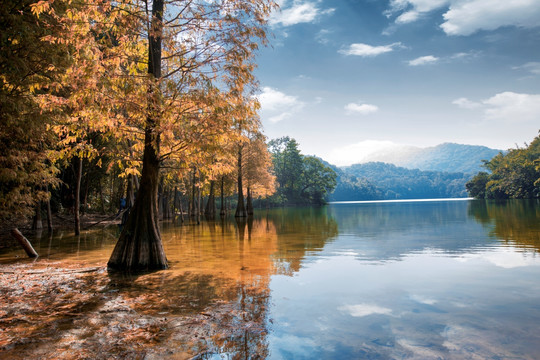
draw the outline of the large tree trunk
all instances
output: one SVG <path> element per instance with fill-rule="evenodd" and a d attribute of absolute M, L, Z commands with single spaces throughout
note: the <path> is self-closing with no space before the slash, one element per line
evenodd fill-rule
<path fill-rule="evenodd" d="M 168 266 L 159 231 L 158 214 L 159 158 L 159 146 L 160 140 L 158 130 L 159 102 L 158 97 L 159 85 L 157 81 L 161 76 L 161 44 L 162 20 L 164 0 L 154 0 L 152 10 L 152 29 L 149 38 L 149 72 L 152 83 L 149 89 L 148 117 L 146 123 L 142 174 L 139 188 L 135 202 L 130 214 L 108 263 L 110 269 L 125 271 L 144 271 L 166 269 Z"/>
<path fill-rule="evenodd" d="M 80 155 L 77 162 L 78 166 L 76 180 L 75 192 L 74 196 L 75 200 L 74 205 L 74 209 L 75 231 L 75 235 L 80 235 L 80 192 L 82 176 L 83 159 Z"/>
<path fill-rule="evenodd" d="M 235 215 L 235 217 L 246 217 L 247 215 L 245 207 L 244 200 L 242 182 L 242 149 L 240 146 L 238 153 L 238 201 L 236 210 Z"/>

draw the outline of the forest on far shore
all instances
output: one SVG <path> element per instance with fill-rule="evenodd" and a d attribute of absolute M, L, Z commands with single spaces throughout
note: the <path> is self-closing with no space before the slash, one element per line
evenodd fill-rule
<path fill-rule="evenodd" d="M 478 172 L 466 185 L 468 191 L 471 196 L 481 199 L 536 199 L 540 198 L 540 134 L 529 144 L 522 148 L 509 149 L 507 153 L 501 153 L 490 160 L 485 162 L 484 166 L 487 171 Z"/>

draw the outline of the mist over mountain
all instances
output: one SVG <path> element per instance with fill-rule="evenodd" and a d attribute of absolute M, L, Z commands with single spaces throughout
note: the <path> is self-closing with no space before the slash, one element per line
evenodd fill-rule
<path fill-rule="evenodd" d="M 417 169 L 427 171 L 456 172 L 469 173 L 476 173 L 484 169 L 480 166 L 483 164 L 482 160 L 489 160 L 494 156 L 498 154 L 502 150 L 488 148 L 484 146 L 449 143 L 444 143 L 436 146 L 424 148 L 409 146 L 394 147 L 380 150 L 363 157 L 358 163 L 381 162 L 391 164 L 410 169 Z"/>
<path fill-rule="evenodd" d="M 482 170 L 483 160 L 489 160 L 501 151 L 482 146 L 456 144 L 452 143 L 445 143 L 432 147 L 422 148 L 410 146 L 393 147 L 375 152 L 363 157 L 360 163 L 349 166 L 338 167 L 330 165 L 338 174 L 337 187 L 331 195 L 329 200 L 338 201 L 403 199 L 446 198 L 467 197 L 465 185 L 475 174 Z"/>

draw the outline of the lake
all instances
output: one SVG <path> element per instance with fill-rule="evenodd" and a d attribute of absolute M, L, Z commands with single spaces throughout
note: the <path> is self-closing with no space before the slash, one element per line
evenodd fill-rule
<path fill-rule="evenodd" d="M 153 291 L 161 301 L 154 313 L 168 316 L 207 313 L 213 308 L 228 304 L 225 326 L 235 330 L 224 335 L 204 339 L 206 350 L 198 359 L 254 358 L 297 359 L 540 359 L 540 224 L 540 202 L 534 201 L 437 200 L 423 201 L 341 203 L 319 208 L 293 208 L 258 210 L 252 220 L 237 222 L 232 218 L 195 224 L 163 223 L 162 232 L 165 249 L 172 267 L 168 270 L 137 278 L 135 286 L 128 281 L 110 280 L 107 291 L 121 291 L 126 299 L 146 291 Z M 32 240 L 41 256 L 38 261 L 75 263 L 84 266 L 105 266 L 119 231 L 115 226 L 83 233 L 80 238 L 61 233 Z M 0 253 L 0 264 L 12 264 L 17 256 L 23 257 L 23 251 L 11 250 Z"/>

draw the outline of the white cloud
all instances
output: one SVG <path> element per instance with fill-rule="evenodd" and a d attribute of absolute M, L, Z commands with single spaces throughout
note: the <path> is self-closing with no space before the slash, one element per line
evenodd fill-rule
<path fill-rule="evenodd" d="M 540 120 L 540 94 L 523 94 L 511 92 L 502 92 L 482 102 L 488 107 L 485 111 L 486 117 L 490 119 L 499 119 L 507 121 L 517 121 L 521 122 L 536 121 Z"/>
<path fill-rule="evenodd" d="M 466 98 L 462 97 L 463 98 L 459 98 L 453 101 L 452 104 L 456 105 L 461 108 L 468 109 L 474 109 L 482 107 L 482 104 L 477 102 L 474 102 Z"/>
<path fill-rule="evenodd" d="M 444 21 L 440 26 L 447 35 L 469 35 L 480 30 L 494 30 L 502 26 L 535 27 L 540 26 L 540 0 L 421 0 L 391 0 L 389 9 L 384 13 L 389 17 L 398 15 L 395 21 L 398 24 L 410 23 L 419 19 L 421 15 L 447 6 L 448 10 L 443 15 Z"/>
<path fill-rule="evenodd" d="M 263 110 L 276 110 L 283 107 L 289 107 L 298 104 L 298 100 L 297 97 L 284 94 L 284 93 L 269 87 L 262 87 L 262 93 L 257 97 L 260 103 Z"/>
<path fill-rule="evenodd" d="M 509 92 L 502 92 L 480 102 L 475 102 L 465 98 L 456 99 L 452 103 L 462 108 L 469 109 L 482 109 L 484 113 L 484 118 L 491 120 L 501 120 L 505 122 L 537 123 L 540 118 L 540 94 L 528 94 Z"/>
<path fill-rule="evenodd" d="M 376 305 L 364 304 L 359 304 L 357 305 L 345 305 L 338 308 L 339 311 L 347 312 L 350 316 L 357 317 L 362 317 L 375 314 L 381 314 L 386 315 L 391 314 L 392 310 L 388 308 L 381 307 Z"/>
<path fill-rule="evenodd" d="M 449 35 L 469 35 L 479 30 L 493 30 L 503 26 L 535 27 L 540 25 L 540 0 L 473 0 L 466 2 L 462 2 L 454 0 L 448 12 L 443 15 L 445 21 L 440 27 Z"/>
<path fill-rule="evenodd" d="M 512 68 L 518 70 L 520 69 L 525 70 L 535 75 L 540 75 L 540 62 L 530 62 L 523 65 Z"/>
<path fill-rule="evenodd" d="M 291 7 L 287 7 L 285 2 L 280 3 L 281 11 L 276 12 L 270 17 L 269 21 L 271 25 L 292 26 L 301 23 L 309 23 L 315 21 L 319 16 L 332 13 L 334 9 L 321 10 L 315 2 L 303 1 L 305 2 L 294 1 Z"/>
<path fill-rule="evenodd" d="M 398 42 L 399 43 L 395 43 L 388 45 L 378 46 L 374 46 L 362 43 L 355 43 L 350 45 L 348 49 L 338 51 L 345 55 L 352 55 L 364 57 L 372 57 L 393 51 L 396 48 L 402 47 L 402 44 Z"/>
<path fill-rule="evenodd" d="M 414 11 L 420 13 L 426 13 L 432 11 L 441 7 L 448 4 L 451 0 L 391 0 L 389 9 L 384 13 L 389 17 L 398 13 L 405 12 L 410 12 Z M 412 8 L 414 10 L 409 10 Z"/>
<path fill-rule="evenodd" d="M 438 62 L 439 58 L 436 57 L 431 55 L 427 55 L 429 56 L 422 56 L 408 62 L 409 65 L 412 66 L 418 66 L 430 64 L 434 64 L 434 63 Z"/>
<path fill-rule="evenodd" d="M 419 19 L 420 15 L 421 14 L 417 11 L 408 11 L 403 13 L 396 18 L 395 22 L 399 24 L 404 24 L 413 22 Z"/>
<path fill-rule="evenodd" d="M 259 102 L 261 105 L 261 110 L 269 115 L 269 121 L 275 123 L 284 120 L 293 116 L 293 114 L 303 109 L 304 103 L 295 96 L 288 95 L 278 90 L 268 87 L 262 87 L 262 93 L 258 97 Z"/>
<path fill-rule="evenodd" d="M 377 112 L 379 109 L 377 106 L 369 104 L 362 104 L 350 103 L 345 106 L 345 110 L 347 111 L 347 114 L 353 114 L 357 113 L 362 115 L 366 115 Z"/>

